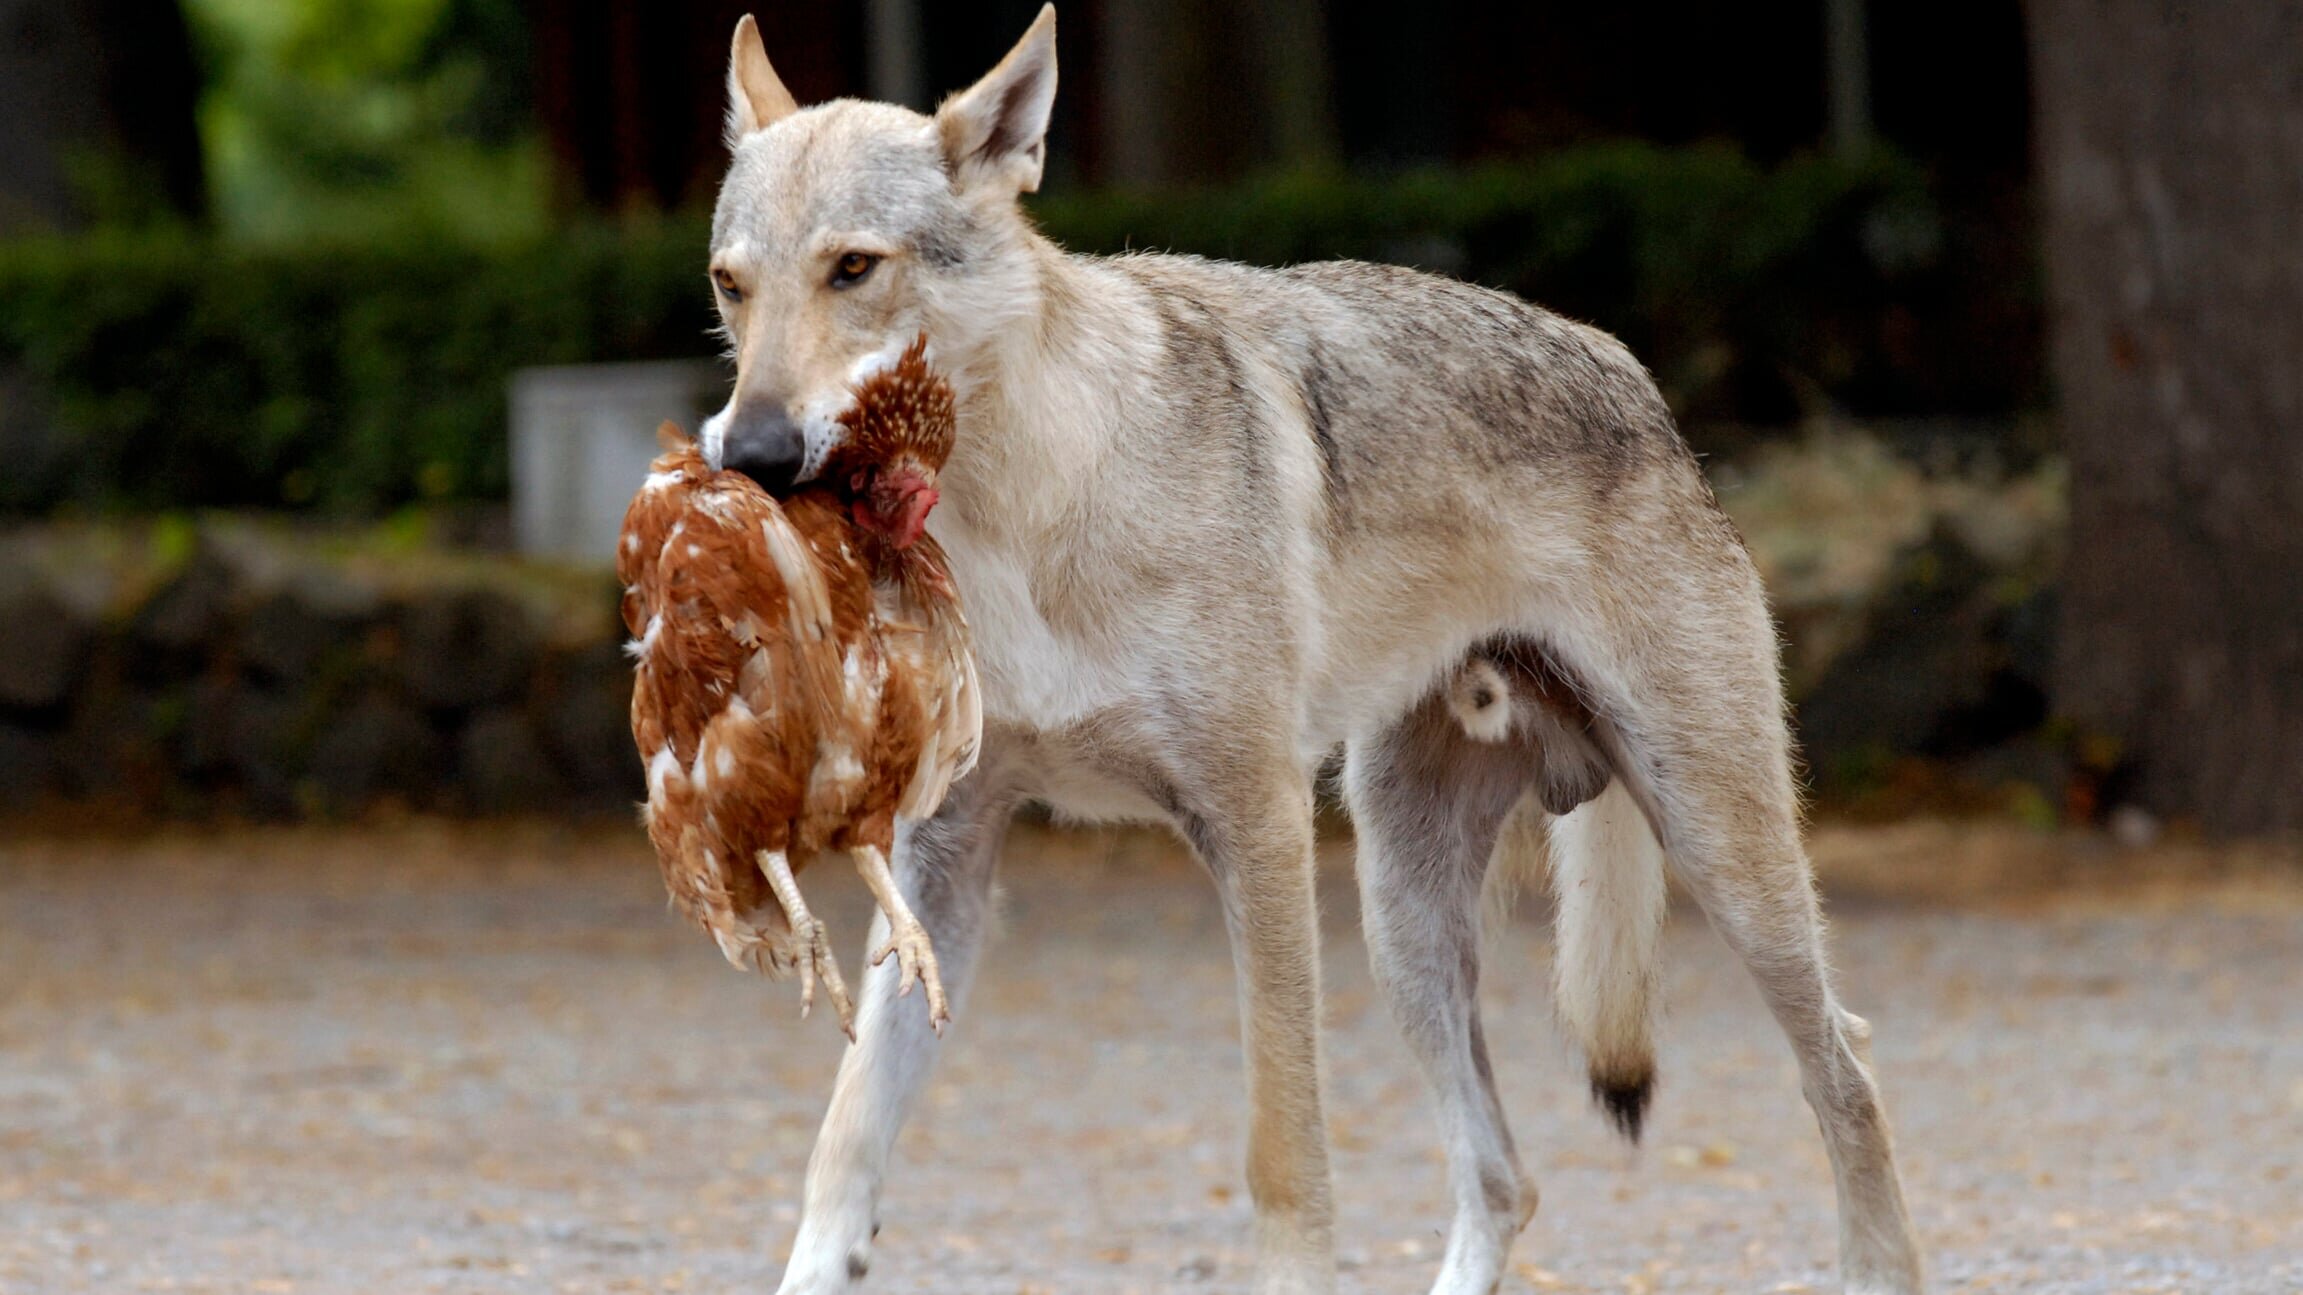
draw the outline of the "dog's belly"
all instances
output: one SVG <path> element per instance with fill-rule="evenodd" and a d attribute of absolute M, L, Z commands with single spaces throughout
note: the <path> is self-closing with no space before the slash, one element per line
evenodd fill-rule
<path fill-rule="evenodd" d="M 1460 537 L 1444 564 L 1405 550 L 1410 545 L 1365 546 L 1350 560 L 1330 561 L 1317 575 L 1321 629 L 1306 640 L 1318 644 L 1303 686 L 1299 746 L 1304 759 L 1315 762 L 1340 745 L 1378 732 L 1418 702 L 1463 660 L 1471 645 L 1506 630 L 1524 631 L 1543 620 L 1551 600 L 1539 581 L 1521 574 L 1528 565 L 1507 535 L 1491 532 Z M 1402 580 L 1399 572 L 1443 567 L 1446 579 Z"/>
<path fill-rule="evenodd" d="M 1083 761 L 1056 758 L 1043 761 L 1035 787 L 1036 795 L 1060 821 L 1091 824 L 1137 823 L 1169 824 L 1173 817 L 1133 780 L 1098 769 Z"/>

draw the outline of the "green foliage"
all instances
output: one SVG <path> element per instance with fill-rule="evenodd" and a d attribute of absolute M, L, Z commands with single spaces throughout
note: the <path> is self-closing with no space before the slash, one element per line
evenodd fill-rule
<path fill-rule="evenodd" d="M 1046 226 L 1081 251 L 1184 250 L 1266 265 L 1340 256 L 1414 264 L 1507 289 L 1617 334 L 1648 362 L 1682 416 L 1789 422 L 1825 398 L 1866 394 L 1871 405 L 1898 403 L 1898 381 L 1881 328 L 1898 295 L 1941 273 L 1939 218 L 1918 169 L 1884 154 L 1853 164 L 1817 157 L 1795 159 L 1768 173 L 1725 146 L 1670 149 L 1636 143 L 1577 148 L 1534 163 L 1388 176 L 1303 174 L 1230 189 L 1171 195 L 1102 193 L 1044 201 L 1037 207 Z"/>
<path fill-rule="evenodd" d="M 423 240 L 294 249 L 220 245 L 185 234 L 36 241 L 0 247 L 0 370 L 20 364 L 42 391 L 56 430 L 49 453 L 22 456 L 0 480 L 0 509 L 197 505 L 317 507 L 363 513 L 422 498 L 502 497 L 508 487 L 504 430 L 508 374 L 524 365 L 696 355 L 710 351 L 700 226 L 591 227 L 509 249 L 484 250 Z"/>
<path fill-rule="evenodd" d="M 585 226 L 510 243 L 397 234 L 287 245 L 217 242 L 182 233 L 0 245 L 0 377 L 18 367 L 42 394 L 56 427 L 51 454 L 17 454 L 0 480 L 0 509 L 251 504 L 371 512 L 426 498 L 500 498 L 506 490 L 506 378 L 519 366 L 709 354 L 704 222 L 693 219 Z M 1886 158 L 1853 167 L 1810 158 L 1764 172 L 1727 150 L 1624 146 L 1576 150 L 1533 165 L 1381 177 L 1288 177 L 1229 189 L 1167 194 L 1092 194 L 1036 201 L 1036 215 L 1051 236 L 1078 250 L 1173 249 L 1275 264 L 1342 255 L 1418 263 L 1510 289 L 1621 334 L 1656 371 L 1684 415 L 1785 423 L 1824 399 L 1876 412 L 1927 388 L 1893 340 L 1915 329 L 1955 335 L 1973 304 L 2005 283 L 1978 283 L 1953 258 L 1920 176 Z M 2028 393 L 2024 355 L 2009 357 L 1987 407 L 2005 410 Z M 1913 300 L 1934 303 L 1898 335 Z"/>
<path fill-rule="evenodd" d="M 525 129 L 524 29 L 514 0 L 187 0 L 187 9 L 211 72 L 199 116 L 217 223 L 236 240 L 274 242 L 316 237 L 344 240 L 427 233 L 479 241 L 534 237 L 545 227 L 551 180 L 543 150 Z"/>

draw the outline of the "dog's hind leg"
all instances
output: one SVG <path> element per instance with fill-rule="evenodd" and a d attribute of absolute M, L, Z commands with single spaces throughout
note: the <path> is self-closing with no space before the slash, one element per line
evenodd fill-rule
<path fill-rule="evenodd" d="M 1667 856 L 1722 938 L 1751 972 L 1798 1058 L 1804 1093 L 1819 1122 L 1838 1196 L 1841 1276 L 1847 1295 L 1913 1295 L 1919 1288 L 1919 1261 L 1899 1179 L 1889 1128 L 1869 1059 L 1869 1025 L 1838 1004 L 1826 962 L 1823 926 L 1787 787 L 1782 797 L 1764 801 L 1746 787 L 1688 785 L 1711 781 L 1703 776 L 1675 783 L 1657 796 L 1666 821 Z M 1742 749 L 1728 748 L 1711 763 L 1714 775 L 1743 760 Z"/>
<path fill-rule="evenodd" d="M 1374 977 L 1434 1093 L 1446 1149 L 1454 1216 L 1434 1295 L 1484 1295 L 1497 1289 L 1512 1242 L 1536 1209 L 1537 1191 L 1521 1167 L 1494 1085 L 1477 1002 L 1482 885 L 1501 824 L 1533 778 L 1531 754 L 1524 746 L 1473 742 L 1436 698 L 1428 699 L 1381 734 L 1348 745 L 1344 787 L 1355 828 L 1363 926 Z"/>
<path fill-rule="evenodd" d="M 1320 991 L 1311 778 L 1290 756 L 1217 756 L 1201 761 L 1195 788 L 1176 790 L 1175 820 L 1218 884 L 1236 964 L 1250 1104 L 1247 1175 L 1257 1219 L 1256 1295 L 1328 1295 L 1335 1286 L 1332 1189 L 1320 1087 Z"/>
<path fill-rule="evenodd" d="M 924 996 L 898 997 L 906 975 L 892 957 L 863 976 L 853 1042 L 843 1057 L 830 1104 L 807 1169 L 802 1219 L 778 1295 L 831 1295 L 855 1290 L 867 1271 L 878 1226 L 878 1202 L 893 1145 L 932 1062 L 938 1041 Z M 895 859 L 896 881 L 935 944 L 944 984 L 955 1004 L 963 998 L 990 920 L 990 887 L 1002 838 L 1016 802 L 988 754 L 984 764 L 954 788 L 936 818 L 900 832 Z M 885 913 L 875 919 L 871 940 L 876 948 L 889 938 Z"/>
<path fill-rule="evenodd" d="M 1607 720 L 1602 740 L 1613 745 L 1612 760 L 1655 827 L 1669 864 L 1755 980 L 1798 1059 L 1806 1098 L 1818 1120 L 1838 1191 L 1841 1277 L 1848 1295 L 1913 1295 L 1920 1283 L 1920 1264 L 1894 1159 L 1891 1135 L 1869 1060 L 1867 1026 L 1838 1004 L 1826 961 L 1823 924 L 1802 842 L 1772 634 L 1754 576 L 1743 597 L 1720 585 L 1705 603 L 1676 607 L 1669 631 L 1652 626 L 1634 642 L 1575 645 L 1565 663 L 1582 678 Z"/>

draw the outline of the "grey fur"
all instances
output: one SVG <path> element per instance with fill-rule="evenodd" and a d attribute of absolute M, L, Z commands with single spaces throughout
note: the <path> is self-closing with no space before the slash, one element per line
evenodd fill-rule
<path fill-rule="evenodd" d="M 932 822 L 908 834 L 896 862 L 953 984 L 974 965 L 999 823 L 1024 798 L 1081 819 L 1165 822 L 1183 832 L 1217 881 L 1236 957 L 1250 1094 L 1248 1181 L 1257 1206 L 1258 1295 L 1333 1291 L 1333 1213 L 1321 1103 L 1311 778 L 1342 747 L 1377 978 L 1432 1084 L 1448 1146 L 1456 1216 L 1435 1292 L 1489 1292 L 1535 1199 L 1497 1107 L 1477 1014 L 1477 900 L 1491 864 L 1523 868 L 1534 853 L 1501 828 L 1525 797 L 1549 811 L 1561 916 L 1561 1009 L 1618 1121 L 1634 1128 L 1654 1072 L 1649 1020 L 1664 855 L 1753 971 L 1797 1053 L 1840 1188 L 1842 1270 L 1850 1291 L 1907 1295 L 1919 1269 L 1860 1025 L 1833 998 L 1800 832 L 1772 627 L 1758 578 L 1643 368 L 1615 339 L 1499 293 L 1391 267 L 1336 262 L 1271 272 L 1181 256 L 1069 257 L 1032 230 L 1014 196 L 1037 183 L 1055 60 L 1051 9 L 1000 66 L 929 119 L 884 105 L 838 102 L 775 117 L 773 101 L 730 113 L 770 122 L 740 139 L 715 219 L 713 263 L 746 291 L 727 311 L 739 375 L 726 417 L 765 401 L 806 427 L 819 463 L 852 380 L 923 330 L 959 396 L 960 434 L 930 526 L 950 554 L 970 612 L 988 721 L 982 765 Z M 935 1045 L 918 1010 L 892 999 L 887 968 L 872 978 L 811 1169 L 785 1295 L 849 1290 L 868 1251 L 886 1156 Z M 1486 662 L 1511 697 L 1502 729 L 1475 740 L 1445 697 L 1471 662 Z M 844 248 L 882 257 L 868 281 L 833 289 L 823 275 Z"/>

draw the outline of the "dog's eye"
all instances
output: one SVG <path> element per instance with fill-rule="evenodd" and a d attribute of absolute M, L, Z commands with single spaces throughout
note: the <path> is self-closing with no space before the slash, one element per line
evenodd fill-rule
<path fill-rule="evenodd" d="M 842 255 L 835 264 L 831 280 L 832 287 L 848 287 L 860 282 L 870 274 L 880 258 L 870 254 L 852 251 Z"/>
<path fill-rule="evenodd" d="M 713 282 L 719 293 L 731 304 L 741 302 L 744 295 L 728 271 L 715 269 L 712 273 Z"/>

